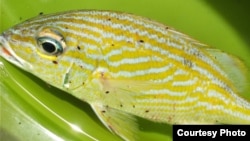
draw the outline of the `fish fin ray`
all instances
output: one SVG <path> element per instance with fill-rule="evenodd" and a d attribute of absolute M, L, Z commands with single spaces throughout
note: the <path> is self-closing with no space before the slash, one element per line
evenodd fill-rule
<path fill-rule="evenodd" d="M 240 93 L 244 92 L 244 91 L 246 88 L 249 80 L 248 80 L 247 76 L 248 70 L 244 63 L 238 58 L 232 55 L 226 53 L 217 49 L 206 49 L 211 56 L 218 62 L 221 68 L 226 74 L 231 81 Z"/>
<path fill-rule="evenodd" d="M 91 106 L 94 111 L 102 122 L 111 132 L 116 134 L 125 140 L 127 140 L 131 141 L 136 140 L 136 133 L 138 130 L 138 126 L 136 122 L 136 118 L 132 115 L 125 112 L 120 111 L 116 109 L 97 103 L 93 104 L 91 104 Z"/>

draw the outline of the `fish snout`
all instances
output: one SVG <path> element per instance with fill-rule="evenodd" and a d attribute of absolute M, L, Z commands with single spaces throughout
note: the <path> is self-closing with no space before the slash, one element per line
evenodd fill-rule
<path fill-rule="evenodd" d="M 3 32 L 0 36 L 0 56 L 4 58 L 4 59 L 17 66 L 23 69 L 28 70 L 32 69 L 32 65 L 27 62 L 21 58 L 14 52 L 9 43 L 8 40 L 9 37 L 8 34 L 4 33 Z"/>

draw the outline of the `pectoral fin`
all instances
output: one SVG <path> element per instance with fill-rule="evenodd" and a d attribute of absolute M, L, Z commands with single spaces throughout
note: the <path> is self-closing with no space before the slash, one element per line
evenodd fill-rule
<path fill-rule="evenodd" d="M 91 104 L 91 106 L 97 115 L 98 117 L 102 122 L 111 132 L 116 134 L 118 135 L 125 140 L 133 141 L 137 138 L 135 136 L 137 131 L 138 130 L 135 117 L 134 116 L 124 112 L 108 107 L 98 103 L 99 104 Z"/>

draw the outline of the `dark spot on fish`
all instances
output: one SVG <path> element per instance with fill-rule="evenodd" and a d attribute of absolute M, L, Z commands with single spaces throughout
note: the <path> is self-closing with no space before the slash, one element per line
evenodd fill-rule
<path fill-rule="evenodd" d="M 65 28 L 66 29 L 68 29 L 67 25 Z"/>
<path fill-rule="evenodd" d="M 170 28 L 167 26 L 164 28 L 167 30 Z"/>
<path fill-rule="evenodd" d="M 135 108 L 135 105 L 133 105 L 133 108 Z"/>
<path fill-rule="evenodd" d="M 227 85 L 227 84 L 223 84 L 225 85 L 221 86 L 225 91 L 230 92 L 231 90 L 230 86 Z M 223 83 L 222 81 L 221 83 Z"/>
<path fill-rule="evenodd" d="M 140 43 L 144 43 L 144 40 L 139 40 Z"/>
<path fill-rule="evenodd" d="M 168 122 L 171 122 L 173 117 L 171 116 L 168 117 Z"/>
<path fill-rule="evenodd" d="M 23 18 L 21 17 L 19 17 L 20 22 Z"/>
<path fill-rule="evenodd" d="M 21 125 L 23 123 L 19 122 L 18 124 Z"/>
<path fill-rule="evenodd" d="M 69 81 L 69 83 L 72 83 L 72 81 Z"/>
<path fill-rule="evenodd" d="M 40 11 L 39 15 L 43 15 L 45 13 L 41 12 Z"/>
<path fill-rule="evenodd" d="M 82 84 L 83 85 L 85 85 L 84 81 Z"/>
<path fill-rule="evenodd" d="M 109 94 L 109 91 L 104 92 L 107 94 Z"/>
<path fill-rule="evenodd" d="M 109 21 L 111 21 L 111 18 L 106 19 Z"/>
<path fill-rule="evenodd" d="M 120 107 L 123 107 L 122 103 L 121 105 L 120 103 Z"/>
<path fill-rule="evenodd" d="M 131 41 L 127 41 L 127 43 L 131 44 L 132 42 Z"/>
<path fill-rule="evenodd" d="M 149 111 L 150 110 L 145 110 L 145 113 L 148 113 Z"/>
<path fill-rule="evenodd" d="M 104 113 L 107 111 L 103 110 L 100 112 Z"/>
<path fill-rule="evenodd" d="M 77 49 L 80 50 L 81 50 L 80 46 L 77 46 Z"/>
<path fill-rule="evenodd" d="M 114 46 L 114 44 L 111 44 L 111 46 Z"/>
<path fill-rule="evenodd" d="M 104 72 L 100 72 L 102 78 L 104 78 Z"/>
<path fill-rule="evenodd" d="M 192 61 L 188 60 L 189 59 L 184 59 L 183 62 L 184 65 L 189 67 L 190 68 L 194 67 L 193 66 L 193 65 Z"/>
<path fill-rule="evenodd" d="M 191 50 L 190 53 L 195 56 L 199 58 L 203 58 L 201 57 L 203 56 L 201 52 L 197 50 Z"/>
<path fill-rule="evenodd" d="M 55 61 L 51 61 L 55 64 L 58 64 L 58 62 L 54 60 Z"/>

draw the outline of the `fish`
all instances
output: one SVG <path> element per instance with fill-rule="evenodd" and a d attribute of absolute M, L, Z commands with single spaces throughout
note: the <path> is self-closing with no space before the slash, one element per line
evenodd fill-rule
<path fill-rule="evenodd" d="M 247 77 L 248 69 L 239 58 L 225 52 L 202 43 L 170 27 L 156 21 L 143 17 L 123 12 L 99 10 L 72 10 L 58 13 L 41 15 L 20 23 L 0 34 L 0 56 L 16 66 L 34 75 L 49 84 L 68 93 L 89 104 L 104 126 L 113 133 L 119 136 L 124 140 L 136 140 L 136 134 L 138 130 L 138 116 L 150 121 L 173 125 L 178 124 L 250 124 L 250 102 L 239 95 L 246 89 L 248 81 Z"/>

